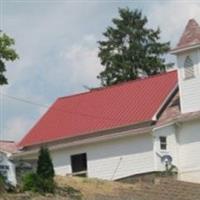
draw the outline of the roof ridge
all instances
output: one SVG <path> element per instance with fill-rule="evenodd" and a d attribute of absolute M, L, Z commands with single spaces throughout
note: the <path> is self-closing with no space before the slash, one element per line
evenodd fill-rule
<path fill-rule="evenodd" d="M 157 74 L 151 76 L 140 78 L 133 80 L 125 81 L 114 85 L 102 87 L 98 87 L 90 90 L 90 91 L 83 92 L 70 95 L 57 98 L 59 99 L 57 100 L 61 99 L 70 98 L 77 96 L 80 96 L 85 95 L 91 93 L 98 92 L 104 90 L 110 89 L 115 87 L 119 87 L 125 85 L 137 82 L 148 80 L 169 74 L 177 72 L 177 71 L 175 68 L 174 70 Z"/>

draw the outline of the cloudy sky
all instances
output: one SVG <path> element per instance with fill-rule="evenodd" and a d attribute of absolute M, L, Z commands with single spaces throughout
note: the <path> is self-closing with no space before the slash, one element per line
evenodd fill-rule
<path fill-rule="evenodd" d="M 9 80 L 9 85 L 0 88 L 0 138 L 18 141 L 27 132 L 46 110 L 48 106 L 52 104 L 57 97 L 64 96 L 84 91 L 84 86 L 96 87 L 100 84 L 96 77 L 102 69 L 97 55 L 98 51 L 97 41 L 102 39 L 102 34 L 108 25 L 111 25 L 111 19 L 118 16 L 118 8 L 128 7 L 132 9 L 141 9 L 143 14 L 147 16 L 149 21 L 148 26 L 156 28 L 158 25 L 162 32 L 161 36 L 163 41 L 170 41 L 172 47 L 176 44 L 187 22 L 191 18 L 195 18 L 200 24 L 200 1 L 184 0 L 163 1 L 161 0 L 135 0 L 131 1 L 125 0 L 120 1 L 104 0 L 26 0 L 0 0 L 0 30 L 2 30 L 15 39 L 16 43 L 15 47 L 21 59 L 14 63 L 7 63 L 7 76 Z M 168 59 L 174 59 L 170 55 Z M 32 105 L 28 102 L 36 102 Z"/>

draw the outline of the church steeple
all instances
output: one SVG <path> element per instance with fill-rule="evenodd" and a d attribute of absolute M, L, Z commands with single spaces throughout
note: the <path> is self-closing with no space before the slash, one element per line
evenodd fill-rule
<path fill-rule="evenodd" d="M 177 45 L 171 52 L 171 53 L 176 55 L 177 59 L 178 73 L 179 81 L 180 95 L 181 105 L 181 109 L 182 113 L 200 111 L 200 26 L 194 19 L 190 19 Z"/>
<path fill-rule="evenodd" d="M 197 46 L 200 46 L 200 28 L 199 24 L 194 20 L 196 19 L 190 19 L 187 24 L 183 33 L 176 47 L 171 51 L 174 55 L 175 54 L 179 52 L 183 51 L 189 48 L 193 48 Z"/>

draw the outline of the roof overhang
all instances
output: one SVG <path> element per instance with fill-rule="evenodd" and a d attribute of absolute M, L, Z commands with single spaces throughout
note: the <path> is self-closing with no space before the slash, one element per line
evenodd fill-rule
<path fill-rule="evenodd" d="M 176 94 L 178 91 L 178 82 L 172 91 L 171 91 L 163 102 L 158 109 L 154 115 L 152 119 L 153 121 L 157 121 L 160 116 L 167 106 L 171 100 Z"/>
<path fill-rule="evenodd" d="M 104 129 L 97 131 L 93 131 L 80 135 L 79 135 L 72 137 L 66 137 L 58 138 L 55 140 L 44 141 L 46 142 L 44 143 L 42 142 L 34 143 L 31 145 L 17 148 L 20 150 L 23 150 L 35 148 L 35 147 L 43 145 L 52 145 L 65 142 L 65 143 L 77 141 L 90 138 L 95 138 L 99 136 L 106 135 L 110 135 L 119 133 L 124 131 L 131 130 L 137 130 L 137 129 L 146 127 L 150 126 L 155 122 L 152 120 L 148 120 L 146 121 L 141 122 L 134 124 L 130 124 L 122 126 L 115 127 L 108 129 Z"/>
<path fill-rule="evenodd" d="M 173 49 L 169 52 L 172 54 L 178 54 L 184 51 L 188 51 L 196 48 L 200 48 L 200 43 L 199 43 L 197 44 L 196 44 L 189 46 L 182 47 Z"/>
<path fill-rule="evenodd" d="M 199 120 L 200 118 L 200 111 L 196 111 L 198 112 L 193 112 L 180 115 L 177 119 L 176 121 L 178 122 L 182 122 L 182 123 L 191 121 L 195 120 Z"/>
<path fill-rule="evenodd" d="M 7 158 L 11 157 L 12 153 L 10 152 L 8 152 L 4 150 L 0 149 L 0 154 L 4 154 Z"/>
<path fill-rule="evenodd" d="M 163 128 L 170 126 L 176 125 L 178 126 L 183 123 L 192 121 L 199 120 L 200 118 L 200 111 L 195 112 L 190 113 L 182 114 L 168 122 L 158 126 L 154 126 L 152 129 L 153 131 Z"/>
<path fill-rule="evenodd" d="M 148 126 L 146 127 L 139 128 L 133 129 L 125 130 L 109 134 L 96 135 L 95 137 L 90 137 L 78 140 L 73 140 L 75 141 L 69 140 L 57 141 L 57 144 L 56 142 L 52 144 L 53 143 L 46 144 L 50 151 L 53 150 L 58 150 L 63 148 L 67 148 L 76 146 L 89 144 L 91 143 L 102 142 L 120 138 L 134 136 L 147 133 L 151 133 L 152 131 L 152 126 Z M 30 155 L 35 154 L 37 154 L 40 147 L 39 145 L 31 149 L 25 149 L 17 152 L 12 155 L 12 157 L 16 158 Z"/>

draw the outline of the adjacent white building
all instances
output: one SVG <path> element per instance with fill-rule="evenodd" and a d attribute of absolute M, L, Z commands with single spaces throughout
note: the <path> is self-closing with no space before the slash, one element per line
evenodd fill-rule
<path fill-rule="evenodd" d="M 13 156 L 17 159 L 33 160 L 37 158 L 38 150 L 40 146 L 45 145 L 49 147 L 54 165 L 56 173 L 60 175 L 75 174 L 87 175 L 89 177 L 95 177 L 104 179 L 113 180 L 135 175 L 141 175 L 165 170 L 165 158 L 172 158 L 172 164 L 176 166 L 178 170 L 178 179 L 187 181 L 200 182 L 200 27 L 193 18 L 188 23 L 184 32 L 176 48 L 171 51 L 177 56 L 177 70 L 147 78 L 129 82 L 110 87 L 93 90 L 89 92 L 67 97 L 59 98 L 39 121 L 22 140 L 19 144 L 21 147 L 21 151 Z"/>
<path fill-rule="evenodd" d="M 15 143 L 11 141 L 0 141 L 0 175 L 4 176 L 7 180 L 8 182 L 14 186 L 16 186 L 17 182 L 16 177 L 15 165 L 12 160 L 11 157 L 13 153 L 17 150 L 16 147 Z"/>

